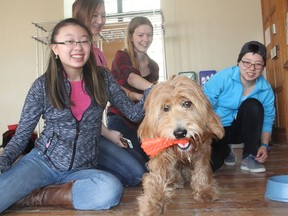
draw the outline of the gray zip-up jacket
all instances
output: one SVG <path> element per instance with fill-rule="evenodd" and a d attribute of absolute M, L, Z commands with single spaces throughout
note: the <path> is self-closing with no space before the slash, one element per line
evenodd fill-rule
<path fill-rule="evenodd" d="M 105 107 L 95 104 L 92 100 L 90 105 L 84 113 L 81 120 L 77 122 L 70 109 L 58 110 L 52 106 L 48 99 L 46 89 L 46 77 L 42 74 L 33 84 L 29 91 L 25 101 L 18 127 L 15 134 L 5 148 L 3 152 L 0 156 L 0 172 L 6 171 L 16 160 L 23 151 L 41 116 L 44 120 L 44 128 L 36 142 L 35 147 L 38 151 L 46 160 L 51 167 L 57 170 L 61 171 L 73 169 L 81 169 L 90 168 L 96 165 L 97 161 L 99 139 L 101 134 L 102 118 L 103 111 Z M 139 103 L 135 104 L 128 98 L 117 82 L 112 76 L 111 73 L 101 68 L 100 71 L 103 75 L 105 80 L 107 97 L 109 102 L 115 106 L 132 121 L 137 122 L 142 120 L 144 114 L 143 103 L 150 89 L 144 90 L 144 96 Z M 65 80 L 65 84 L 68 94 L 70 93 L 70 84 L 68 80 Z"/>

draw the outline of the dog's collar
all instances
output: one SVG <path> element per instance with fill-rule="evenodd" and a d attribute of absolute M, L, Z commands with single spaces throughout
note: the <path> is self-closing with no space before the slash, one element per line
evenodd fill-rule
<path fill-rule="evenodd" d="M 143 140 L 141 146 L 145 153 L 150 156 L 154 156 L 156 155 L 164 149 L 176 144 L 184 144 L 188 142 L 189 142 L 189 138 L 180 139 L 176 139 L 158 138 L 151 138 Z"/>

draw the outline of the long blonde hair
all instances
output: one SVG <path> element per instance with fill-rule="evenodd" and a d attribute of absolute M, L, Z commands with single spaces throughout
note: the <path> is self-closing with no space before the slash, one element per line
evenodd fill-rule
<path fill-rule="evenodd" d="M 153 26 L 149 19 L 145 17 L 141 16 L 139 16 L 131 19 L 127 27 L 126 38 L 125 44 L 126 46 L 124 50 L 127 52 L 130 57 L 132 64 L 134 68 L 139 69 L 139 64 L 136 57 L 137 57 L 136 50 L 135 52 L 134 46 L 131 39 L 132 38 L 136 28 L 140 26 L 141 25 L 149 25 L 152 29 L 152 34 L 153 32 Z"/>
<path fill-rule="evenodd" d="M 70 105 L 70 99 L 65 87 L 64 81 L 65 79 L 65 71 L 63 67 L 62 63 L 58 57 L 57 60 L 51 48 L 50 52 L 47 70 L 46 69 L 45 75 L 47 78 L 47 91 L 48 97 L 52 105 L 56 108 L 61 109 L 68 108 Z M 90 96 L 93 101 L 99 104 L 104 107 L 106 106 L 107 100 L 105 82 L 103 75 L 99 72 L 97 68 L 93 51 L 91 49 L 89 58 L 83 67 L 83 80 L 85 84 L 85 89 Z M 77 19 L 72 18 L 68 18 L 61 21 L 55 26 L 51 33 L 50 44 L 54 44 L 56 42 L 55 39 L 61 28 L 66 26 L 73 25 L 79 26 L 85 30 L 88 34 L 90 40 L 92 41 L 92 34 L 90 30 L 82 22 Z"/>

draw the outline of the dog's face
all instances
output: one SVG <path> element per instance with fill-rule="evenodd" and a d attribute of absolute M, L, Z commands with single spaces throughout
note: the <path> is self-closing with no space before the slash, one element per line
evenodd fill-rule
<path fill-rule="evenodd" d="M 156 138 L 156 137 L 173 139 L 190 138 L 191 142 L 184 145 L 178 145 L 178 150 L 183 151 L 193 148 L 198 148 L 200 144 L 204 142 L 206 139 L 214 137 L 222 138 L 224 134 L 223 128 L 219 119 L 214 112 L 210 104 L 200 86 L 192 80 L 183 76 L 177 76 L 167 81 L 160 83 L 154 86 L 147 98 L 144 106 L 146 113 L 144 118 L 139 128 L 138 133 L 141 140 L 149 138 Z"/>

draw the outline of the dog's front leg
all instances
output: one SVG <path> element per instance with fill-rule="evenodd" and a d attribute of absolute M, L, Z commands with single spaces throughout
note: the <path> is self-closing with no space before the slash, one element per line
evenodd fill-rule
<path fill-rule="evenodd" d="M 194 164 L 194 169 L 191 176 L 190 186 L 193 192 L 194 199 L 201 202 L 210 202 L 216 200 L 218 197 L 218 193 L 216 181 L 212 176 L 212 172 L 210 164 L 210 159 L 209 154 L 203 155 L 203 152 L 198 152 L 200 157 L 199 156 Z"/>
<path fill-rule="evenodd" d="M 171 173 L 171 167 L 175 167 L 176 162 L 170 161 L 171 157 L 165 159 L 165 153 L 161 154 L 161 158 L 158 157 L 150 159 L 148 165 L 150 172 L 145 174 L 142 181 L 143 191 L 142 196 L 138 197 L 139 211 L 138 216 L 157 216 L 162 214 L 165 210 L 167 203 L 171 200 L 174 195 L 174 190 L 173 185 L 175 178 L 173 173 Z"/>

